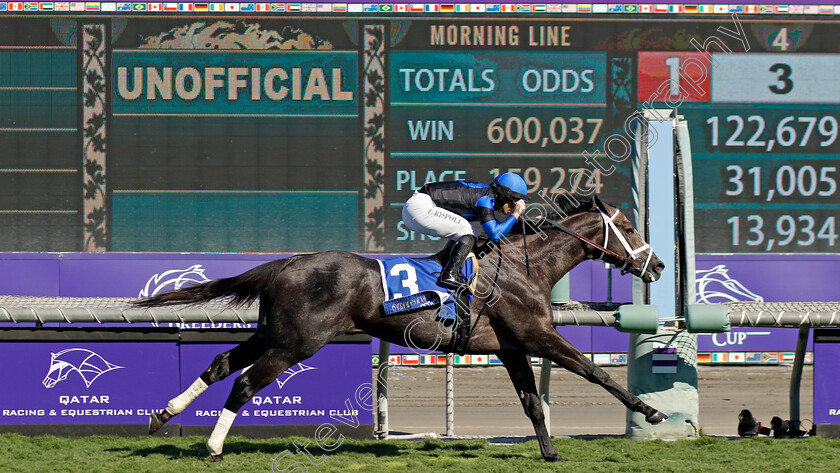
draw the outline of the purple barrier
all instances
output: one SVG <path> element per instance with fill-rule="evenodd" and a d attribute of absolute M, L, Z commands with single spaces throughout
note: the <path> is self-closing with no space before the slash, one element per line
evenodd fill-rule
<path fill-rule="evenodd" d="M 840 437 L 840 379 L 837 375 L 837 364 L 840 359 L 840 329 L 817 329 L 815 333 L 814 390 L 814 402 L 813 406 L 814 422 L 817 426 L 817 434 L 822 436 Z"/>

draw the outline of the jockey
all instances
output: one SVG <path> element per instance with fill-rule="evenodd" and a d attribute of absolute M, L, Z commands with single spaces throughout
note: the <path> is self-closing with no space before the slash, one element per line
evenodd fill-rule
<path fill-rule="evenodd" d="M 470 221 L 479 221 L 483 230 L 493 242 L 497 242 L 508 233 L 523 211 L 527 200 L 527 185 L 518 174 L 509 172 L 498 175 L 490 185 L 463 180 L 438 182 L 427 184 L 413 194 L 404 205 L 402 215 L 406 227 L 411 230 L 428 235 L 447 238 L 453 242 L 449 258 L 440 275 L 439 284 L 448 288 L 457 289 L 464 285 L 460 277 L 460 270 L 476 240 Z M 496 220 L 494 210 L 509 215 L 502 223 Z"/>

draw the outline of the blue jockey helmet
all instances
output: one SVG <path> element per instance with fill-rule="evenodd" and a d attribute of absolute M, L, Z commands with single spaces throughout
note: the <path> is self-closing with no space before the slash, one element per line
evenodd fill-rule
<path fill-rule="evenodd" d="M 499 175 L 492 181 L 491 186 L 495 192 L 511 201 L 516 201 L 520 199 L 528 201 L 527 186 L 522 177 L 515 173 L 508 172 Z"/>

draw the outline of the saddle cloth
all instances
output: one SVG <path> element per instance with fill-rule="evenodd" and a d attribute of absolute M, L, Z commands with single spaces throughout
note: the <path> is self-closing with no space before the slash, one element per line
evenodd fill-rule
<path fill-rule="evenodd" d="M 445 319 L 456 319 L 456 292 L 437 284 L 438 278 L 443 266 L 439 262 L 432 258 L 413 259 L 405 256 L 396 256 L 378 260 L 382 279 L 383 288 L 386 298 L 383 307 L 387 315 L 393 315 L 423 309 L 440 308 L 439 317 Z M 471 252 L 461 270 L 461 274 L 467 279 L 470 291 L 474 291 L 478 269 L 477 259 Z M 472 302 L 472 294 L 469 294 L 469 301 Z"/>

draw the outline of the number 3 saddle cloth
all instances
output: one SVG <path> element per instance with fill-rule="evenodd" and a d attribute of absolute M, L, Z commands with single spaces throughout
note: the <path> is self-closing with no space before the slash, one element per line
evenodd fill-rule
<path fill-rule="evenodd" d="M 444 319 L 456 319 L 456 292 L 438 284 L 438 278 L 442 268 L 441 263 L 432 257 L 416 259 L 403 256 L 396 256 L 378 260 L 379 264 L 386 301 L 383 305 L 386 316 L 421 310 L 439 308 L 438 317 Z M 465 279 L 469 287 L 469 302 L 471 303 L 477 280 L 478 262 L 475 254 L 471 253 L 461 269 L 461 274 Z"/>

